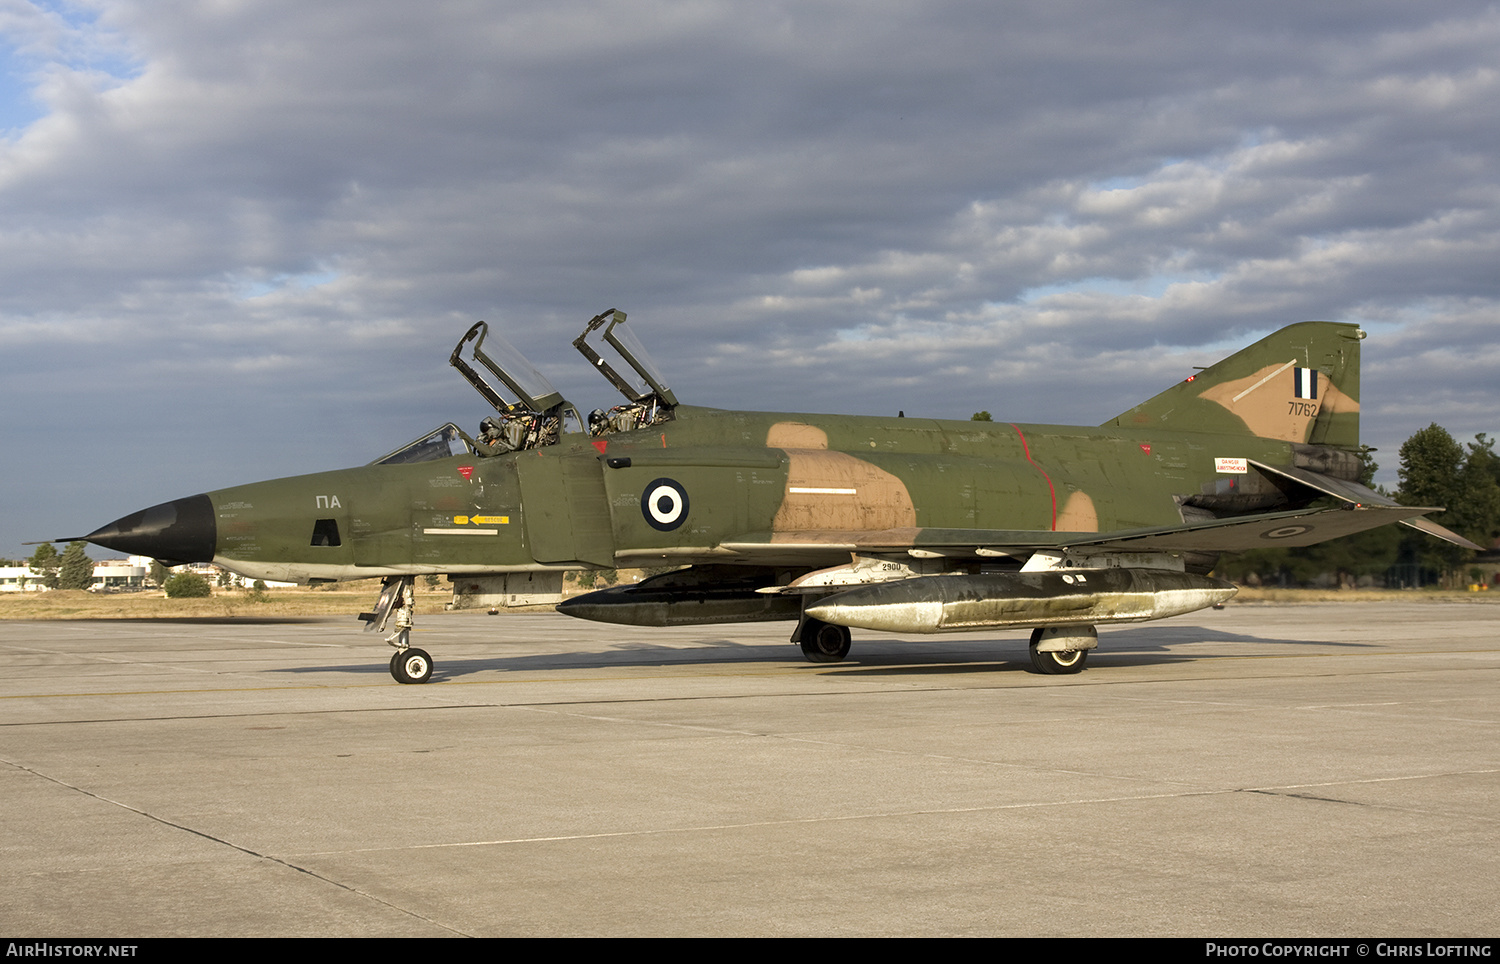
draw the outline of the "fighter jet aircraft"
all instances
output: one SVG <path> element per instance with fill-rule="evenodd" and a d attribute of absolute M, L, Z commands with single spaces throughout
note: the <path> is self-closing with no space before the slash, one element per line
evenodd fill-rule
<path fill-rule="evenodd" d="M 1304 546 L 1398 521 L 1465 546 L 1473 544 L 1422 517 L 1438 508 L 1401 506 L 1359 483 L 1359 328 L 1312 321 L 1287 327 L 1095 427 L 714 410 L 682 405 L 617 309 L 592 318 L 573 345 L 625 397 L 622 405 L 584 417 L 518 352 L 480 321 L 464 335 L 449 360 L 496 410 L 472 437 L 451 422 L 365 466 L 246 485 L 180 498 L 123 517 L 83 537 L 99 545 L 176 564 L 211 561 L 246 577 L 311 584 L 385 576 L 383 592 L 365 628 L 382 629 L 409 579 L 443 573 L 454 583 L 456 604 L 495 606 L 546 601 L 572 617 L 643 626 L 786 620 L 808 661 L 837 662 L 850 651 L 852 628 L 915 634 L 1029 628 L 1032 666 L 1042 674 L 1082 671 L 1101 625 L 1155 619 L 1202 609 L 1233 596 L 1235 587 L 1209 575 L 1221 553 L 1271 546 Z M 568 570 L 676 566 L 639 583 L 562 599 L 562 574 Z M 434 670 L 428 652 L 404 646 L 391 658 L 391 673 L 401 683 L 426 683 Z"/>

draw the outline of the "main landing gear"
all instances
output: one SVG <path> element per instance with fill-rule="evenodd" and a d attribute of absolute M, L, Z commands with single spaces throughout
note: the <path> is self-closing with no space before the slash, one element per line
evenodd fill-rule
<path fill-rule="evenodd" d="M 831 624 L 804 616 L 791 640 L 799 643 L 806 660 L 816 663 L 835 663 L 843 660 L 851 649 L 851 634 L 849 628 Z"/>
<path fill-rule="evenodd" d="M 1034 629 L 1030 639 L 1030 655 L 1033 671 L 1045 675 L 1068 675 L 1080 673 L 1085 667 L 1089 650 L 1097 648 L 1097 632 L 1094 626 L 1048 627 Z M 794 632 L 791 640 L 799 644 L 806 659 L 814 663 L 834 663 L 842 661 L 849 653 L 851 646 L 851 634 L 848 628 L 804 616 Z"/>
<path fill-rule="evenodd" d="M 1033 630 L 1030 640 L 1030 655 L 1033 668 L 1038 673 L 1048 675 L 1064 675 L 1080 673 L 1085 667 L 1088 651 L 1097 646 L 1097 632 L 1093 626 L 1081 627 L 1046 627 Z"/>

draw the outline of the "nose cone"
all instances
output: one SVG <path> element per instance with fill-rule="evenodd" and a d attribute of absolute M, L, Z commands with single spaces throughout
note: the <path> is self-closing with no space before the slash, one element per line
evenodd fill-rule
<path fill-rule="evenodd" d="M 169 564 L 213 561 L 216 543 L 216 525 L 212 503 L 208 496 L 201 494 L 157 505 L 128 515 L 98 529 L 84 537 L 89 542 L 132 555 L 148 556 Z"/>

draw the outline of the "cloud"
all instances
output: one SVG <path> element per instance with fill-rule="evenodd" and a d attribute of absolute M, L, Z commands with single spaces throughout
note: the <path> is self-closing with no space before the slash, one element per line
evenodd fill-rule
<path fill-rule="evenodd" d="M 1500 79 L 1500 14 L 1492 4 L 1144 2 L 741 3 L 737 2 L 295 3 L 278 0 L 104 0 L 84 6 L 2 0 L 0 38 L 14 88 L 0 150 L 0 392 L 8 452 L 55 453 L 69 482 L 40 497 L 30 473 L 0 468 L 9 504 L 50 499 L 31 524 L 68 529 L 79 504 L 106 517 L 197 487 L 357 463 L 449 417 L 476 423 L 483 407 L 444 364 L 449 347 L 474 319 L 488 318 L 586 409 L 610 397 L 566 345 L 588 316 L 609 305 L 624 308 L 685 400 L 723 406 L 998 417 L 1098 423 L 1255 335 L 1307 317 L 1368 322 L 1365 428 L 1386 447 L 1437 417 L 1462 438 L 1491 425 L 1500 147 L 1491 117 Z M 109 465 L 113 503 L 94 509 L 97 464 Z M 26 536 L 9 517 L 0 527 L 0 553 Z M 86 423 L 88 444 L 56 445 Z"/>

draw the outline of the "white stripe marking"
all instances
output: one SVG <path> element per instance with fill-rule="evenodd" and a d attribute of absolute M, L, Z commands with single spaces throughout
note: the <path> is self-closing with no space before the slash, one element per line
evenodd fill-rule
<path fill-rule="evenodd" d="M 1269 374 L 1255 384 L 1251 386 L 1232 398 L 1232 402 L 1237 402 L 1242 398 L 1265 384 L 1272 379 L 1297 363 L 1295 358 L 1283 365 L 1275 371 Z"/>

